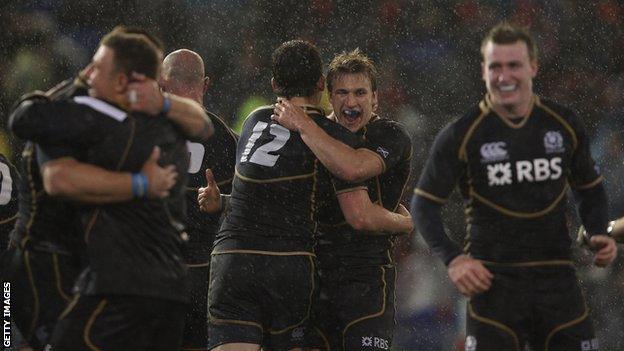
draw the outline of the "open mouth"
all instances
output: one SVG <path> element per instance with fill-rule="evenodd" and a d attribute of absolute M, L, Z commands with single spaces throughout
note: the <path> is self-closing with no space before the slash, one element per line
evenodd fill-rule
<path fill-rule="evenodd" d="M 511 92 L 516 90 L 517 86 L 516 84 L 512 84 L 508 85 L 501 85 L 497 88 L 502 92 Z"/>
<path fill-rule="evenodd" d="M 345 110 L 343 110 L 342 113 L 344 117 L 347 121 L 352 122 L 356 121 L 360 116 L 361 115 L 361 111 L 349 109 Z"/>

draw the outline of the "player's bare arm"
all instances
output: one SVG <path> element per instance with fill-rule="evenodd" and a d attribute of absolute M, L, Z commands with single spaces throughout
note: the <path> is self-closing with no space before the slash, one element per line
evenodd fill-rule
<path fill-rule="evenodd" d="M 160 149 L 155 147 L 150 157 L 144 164 L 140 173 L 118 172 L 110 171 L 90 164 L 79 162 L 75 159 L 70 157 L 65 157 L 49 161 L 43 164 L 41 171 L 45 190 L 49 195 L 65 197 L 78 201 L 92 203 L 109 203 L 126 201 L 136 198 L 163 198 L 169 196 L 169 189 L 174 185 L 177 178 L 177 173 L 173 164 L 162 168 L 157 162 L 160 156 Z"/>
<path fill-rule="evenodd" d="M 352 182 L 357 182 L 365 180 L 382 173 L 384 169 L 383 162 L 380 157 L 370 150 L 364 148 L 354 149 L 328 135 L 328 134 L 306 115 L 303 109 L 287 100 L 282 100 L 275 104 L 274 115 L 272 118 L 286 128 L 290 130 L 299 132 L 304 142 L 328 169 L 339 178 Z"/>
<path fill-rule="evenodd" d="M 148 78 L 144 75 L 133 72 L 132 81 L 128 85 L 128 98 L 131 110 L 137 111 L 153 115 L 164 113 L 168 118 L 181 127 L 186 137 L 193 141 L 203 141 L 208 139 L 214 132 L 214 127 L 212 123 L 201 105 L 191 99 L 182 97 L 172 94 L 162 93 L 156 80 Z"/>
<path fill-rule="evenodd" d="M 336 195 L 346 220 L 354 229 L 364 231 L 371 231 L 379 234 L 390 233 L 410 233 L 413 229 L 413 223 L 408 211 L 404 208 L 399 210 L 401 213 L 392 212 L 382 207 L 371 202 L 368 192 L 364 189 L 359 189 L 338 194 Z"/>

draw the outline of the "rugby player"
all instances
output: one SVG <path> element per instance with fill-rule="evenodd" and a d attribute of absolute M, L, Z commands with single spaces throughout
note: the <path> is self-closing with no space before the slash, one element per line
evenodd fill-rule
<path fill-rule="evenodd" d="M 315 219 L 328 194 L 332 194 L 329 174 L 298 135 L 271 120 L 273 106 L 266 106 L 253 111 L 245 122 L 237 151 L 236 172 L 228 211 L 216 239 L 212 255 L 209 292 L 209 348 L 216 350 L 260 350 L 261 345 L 273 350 L 299 350 L 308 345 L 309 337 L 314 334 L 309 327 L 310 316 L 315 290 L 315 270 L 313 230 Z M 312 45 L 304 41 L 294 40 L 283 44 L 275 50 L 272 57 L 273 67 L 272 87 L 278 97 L 290 99 L 292 103 L 301 107 L 310 115 L 311 119 L 330 135 L 353 146 L 357 146 L 360 141 L 357 136 L 326 118 L 323 111 L 317 107 L 323 87 L 322 66 L 319 51 Z M 365 188 L 361 185 L 342 182 L 334 179 L 337 197 L 346 219 L 364 229 L 372 230 L 383 229 L 394 232 L 409 232 L 413 228 L 405 222 L 409 215 L 394 213 L 372 203 Z"/>
<path fill-rule="evenodd" d="M 364 148 L 355 150 L 334 140 L 303 114 L 302 110 L 285 100 L 276 105 L 274 118 L 286 127 L 299 132 L 304 141 L 327 168 L 334 173 L 355 181 L 365 179 L 371 199 L 391 211 L 397 211 L 410 172 L 411 140 L 406 130 L 401 124 L 373 113 L 378 101 L 377 90 L 377 71 L 372 61 L 357 49 L 351 52 L 339 54 L 330 63 L 327 78 L 327 87 L 334 112 L 328 117 L 365 138 Z M 329 208 L 333 216 L 322 216 L 316 251 L 318 259 L 321 292 L 315 324 L 320 328 L 328 342 L 327 349 L 341 350 L 390 349 L 394 328 L 394 288 L 396 268 L 391 251 L 394 237 L 390 235 L 370 236 L 347 225 L 335 204 Z"/>
<path fill-rule="evenodd" d="M 466 350 L 522 350 L 529 345 L 532 350 L 598 350 L 598 343 L 571 259 L 569 234 L 565 215 L 567 194 L 570 188 L 580 197 L 579 212 L 588 234 L 596 265 L 604 267 L 613 261 L 617 253 L 614 240 L 607 235 L 607 200 L 600 175 L 590 153 L 588 136 L 580 120 L 571 110 L 534 94 L 533 81 L 538 71 L 538 55 L 535 41 L 526 30 L 503 22 L 491 29 L 482 42 L 482 76 L 488 92 L 483 100 L 460 118 L 447 125 L 437 136 L 412 200 L 412 208 L 415 224 L 431 248 L 447 265 L 449 277 L 462 294 L 470 297 L 467 307 L 467 327 Z M 467 235 L 463 249 L 449 239 L 443 228 L 440 210 L 457 184 L 464 200 L 467 217 Z"/>
<path fill-rule="evenodd" d="M 197 200 L 198 189 L 204 182 L 204 173 L 210 168 L 219 188 L 225 193 L 231 193 L 231 183 L 234 176 L 235 155 L 237 136 L 216 114 L 206 111 L 215 129 L 214 136 L 204 142 L 188 142 L 190 156 L 189 177 L 186 194 L 188 213 L 187 231 L 189 238 L 183 248 L 183 256 L 189 271 L 189 277 L 191 284 L 191 301 L 186 317 L 182 350 L 205 350 L 208 344 L 207 329 L 207 301 L 210 255 L 214 239 L 220 223 L 220 214 L 203 214 L 199 208 Z M 159 84 L 164 92 L 191 99 L 199 104 L 203 104 L 203 98 L 209 86 L 209 77 L 205 76 L 204 63 L 200 55 L 187 49 L 181 49 L 173 52 L 165 57 Z"/>
<path fill-rule="evenodd" d="M 180 247 L 184 205 L 183 194 L 186 175 L 180 174 L 164 200 L 147 200 L 148 181 L 140 171 L 142 163 L 162 149 L 160 162 L 175 169 L 188 169 L 188 159 L 185 136 L 203 138 L 211 133 L 211 126 L 200 106 L 186 99 L 160 93 L 156 81 L 162 56 L 157 48 L 143 36 L 115 31 L 104 37 L 87 72 L 90 97 L 74 98 L 70 101 L 50 102 L 29 101 L 22 104 L 14 114 L 17 124 L 26 130 L 40 128 L 25 136 L 43 145 L 63 145 L 62 152 L 55 148 L 44 148 L 55 158 L 44 164 L 43 177 L 46 190 L 56 195 L 67 196 L 83 201 L 90 201 L 98 192 L 85 195 L 82 191 L 76 191 L 90 182 L 98 184 L 101 178 L 79 180 L 71 177 L 73 169 L 81 166 L 76 160 L 83 160 L 111 171 L 130 172 L 128 187 L 122 188 L 131 195 L 122 203 L 99 206 L 84 205 L 79 209 L 82 234 L 87 244 L 88 268 L 81 276 L 78 286 L 79 292 L 61 318 L 51 344 L 52 349 L 72 350 L 95 348 L 110 350 L 129 349 L 155 349 L 168 350 L 180 347 L 184 310 L 187 299 L 185 267 L 181 259 Z M 132 109 L 144 111 L 148 114 L 126 112 Z"/>

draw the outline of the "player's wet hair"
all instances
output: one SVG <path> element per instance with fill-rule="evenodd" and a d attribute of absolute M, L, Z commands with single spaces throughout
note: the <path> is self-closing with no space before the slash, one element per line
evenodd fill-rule
<path fill-rule="evenodd" d="M 129 78 L 132 72 L 137 72 L 155 80 L 159 76 L 161 63 L 160 54 L 158 48 L 142 34 L 131 34 L 115 30 L 104 36 L 100 44 L 113 50 L 113 56 L 115 71 L 126 74 Z"/>
<path fill-rule="evenodd" d="M 329 65 L 327 76 L 327 88 L 329 92 L 331 92 L 335 81 L 346 74 L 363 74 L 369 78 L 371 84 L 371 88 L 373 92 L 377 90 L 377 70 L 372 60 L 365 55 L 357 48 L 350 52 L 344 52 L 336 56 Z"/>
<path fill-rule="evenodd" d="M 276 87 L 275 94 L 288 98 L 295 96 L 299 96 L 306 97 L 311 96 L 315 93 L 317 84 L 322 75 L 322 60 L 318 49 L 312 44 L 306 41 L 300 40 L 292 40 L 282 44 L 273 52 L 272 59 L 272 72 Z"/>
<path fill-rule="evenodd" d="M 482 56 L 485 47 L 489 41 L 495 44 L 513 44 L 519 41 L 523 42 L 527 45 L 529 57 L 531 61 L 536 61 L 538 57 L 538 48 L 535 40 L 529 32 L 528 29 L 511 24 L 507 22 L 501 22 L 492 28 L 484 38 L 481 45 L 481 50 Z"/>

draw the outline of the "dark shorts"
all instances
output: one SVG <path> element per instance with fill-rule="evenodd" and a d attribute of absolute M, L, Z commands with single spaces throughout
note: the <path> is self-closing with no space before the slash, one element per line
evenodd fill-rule
<path fill-rule="evenodd" d="M 599 350 L 592 323 L 572 264 L 559 264 L 557 265 L 542 265 L 530 267 L 505 267 L 485 265 L 494 275 L 491 289 L 472 298 L 467 305 L 467 326 L 466 351 L 486 351 L 525 350 L 526 345 L 530 345 L 532 350 L 567 351 L 592 351 Z"/>
<path fill-rule="evenodd" d="M 390 350 L 394 329 L 395 301 L 394 290 L 395 286 L 396 270 L 394 266 L 372 266 L 353 268 L 325 269 L 320 271 L 320 292 L 319 301 L 314 310 L 314 320 L 315 329 L 321 333 L 325 344 L 321 349 L 340 350 Z"/>
<path fill-rule="evenodd" d="M 10 281 L 12 319 L 27 342 L 36 350 L 42 349 L 49 340 L 59 316 L 71 299 L 72 295 L 71 291 L 75 280 L 80 271 L 80 260 L 72 255 L 43 252 L 26 249 L 13 248 L 3 253 L 4 259 L 8 268 L 4 273 L 3 281 Z"/>
<path fill-rule="evenodd" d="M 249 343 L 261 345 L 268 350 L 285 350 L 305 346 L 309 332 L 309 321 L 315 290 L 315 268 L 314 257 L 310 255 L 283 255 L 240 253 L 229 253 L 212 255 L 208 300 L 209 304 L 209 349 L 227 343 Z"/>
<path fill-rule="evenodd" d="M 54 350 L 71 351 L 86 350 L 117 351 L 121 350 L 150 351 L 160 350 L 164 351 L 179 350 L 181 346 L 184 317 L 186 310 L 186 305 L 180 302 L 154 298 L 135 296 L 88 296 L 76 295 L 60 318 L 55 329 L 50 343 L 52 347 L 48 351 Z"/>
<path fill-rule="evenodd" d="M 209 265 L 203 265 L 201 266 L 189 266 L 188 275 L 191 286 L 191 291 L 190 298 L 191 302 L 187 310 L 183 336 L 182 351 L 189 350 L 196 351 L 207 350 L 208 345 L 207 302 L 209 271 Z"/>

